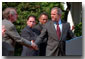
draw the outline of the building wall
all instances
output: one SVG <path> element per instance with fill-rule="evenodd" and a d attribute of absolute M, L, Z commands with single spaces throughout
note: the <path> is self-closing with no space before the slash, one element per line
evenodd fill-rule
<path fill-rule="evenodd" d="M 71 9 L 72 16 L 74 24 L 75 25 L 81 22 L 82 20 L 81 21 L 82 17 L 82 13 L 81 15 L 82 9 L 82 2 L 72 2 L 71 5 L 72 8 Z"/>

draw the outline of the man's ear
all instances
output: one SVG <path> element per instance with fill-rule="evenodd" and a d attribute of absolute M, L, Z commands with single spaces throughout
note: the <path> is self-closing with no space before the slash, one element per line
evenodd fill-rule
<path fill-rule="evenodd" d="M 40 17 L 38 21 L 41 22 L 41 21 Z"/>
<path fill-rule="evenodd" d="M 8 18 L 11 18 L 13 16 L 10 14 L 9 13 Z"/>
<path fill-rule="evenodd" d="M 10 14 L 9 13 L 8 18 L 10 18 Z"/>
<path fill-rule="evenodd" d="M 29 24 L 29 20 L 27 20 L 27 26 Z"/>
<path fill-rule="evenodd" d="M 28 19 L 26 23 L 28 24 Z"/>

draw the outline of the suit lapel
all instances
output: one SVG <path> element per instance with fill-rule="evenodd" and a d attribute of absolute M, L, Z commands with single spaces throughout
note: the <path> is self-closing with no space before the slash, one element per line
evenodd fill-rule
<path fill-rule="evenodd" d="M 27 26 L 26 28 L 29 33 L 30 31 L 30 35 L 34 36 L 32 35 L 34 35 L 32 29 L 31 28 Z"/>
<path fill-rule="evenodd" d="M 51 28 L 54 35 L 51 37 L 54 37 L 54 39 L 58 40 L 57 33 L 56 34 L 56 29 L 55 29 L 53 21 L 52 21 L 50 25 L 52 28 Z"/>
<path fill-rule="evenodd" d="M 62 31 L 61 35 L 60 40 L 62 40 L 62 35 L 63 37 L 65 27 L 65 23 L 62 22 Z"/>

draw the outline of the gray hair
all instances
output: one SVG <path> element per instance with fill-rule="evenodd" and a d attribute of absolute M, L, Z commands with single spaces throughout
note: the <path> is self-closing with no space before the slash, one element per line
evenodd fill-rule
<path fill-rule="evenodd" d="M 10 14 L 14 15 L 14 13 L 15 15 L 14 10 L 17 10 L 15 8 L 9 7 L 7 8 L 3 11 L 3 18 L 8 19 L 9 18 L 9 14 Z"/>
<path fill-rule="evenodd" d="M 51 10 L 51 11 L 55 9 L 57 10 L 59 15 L 62 15 L 62 10 L 61 9 L 57 7 L 53 7 Z"/>

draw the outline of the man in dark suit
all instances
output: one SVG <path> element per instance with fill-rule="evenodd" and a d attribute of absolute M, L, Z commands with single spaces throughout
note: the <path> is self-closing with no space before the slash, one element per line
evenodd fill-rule
<path fill-rule="evenodd" d="M 16 10 L 17 9 L 11 8 L 6 8 L 3 12 L 3 18 L 4 18 L 2 22 L 2 25 L 5 26 L 5 30 L 6 30 L 2 40 L 2 55 L 5 56 L 13 56 L 14 54 L 14 50 L 15 42 L 17 42 L 28 47 L 31 47 L 33 44 L 29 41 L 21 37 L 20 36 L 17 31 L 16 28 L 13 23 L 14 22 L 16 21 L 18 16 Z"/>
<path fill-rule="evenodd" d="M 51 18 L 52 20 L 46 23 L 42 31 L 41 30 L 41 34 L 38 36 L 36 42 L 35 40 L 35 44 L 39 45 L 44 39 L 47 34 L 48 41 L 47 39 L 46 55 L 47 56 L 65 56 L 65 42 L 67 38 L 67 37 L 71 38 L 75 37 L 74 36 L 71 30 L 70 29 L 70 24 L 66 22 L 61 21 L 61 14 L 62 12 L 60 8 L 56 7 L 55 7 L 51 9 Z"/>
<path fill-rule="evenodd" d="M 21 36 L 29 41 L 35 41 L 35 40 L 37 36 L 37 34 L 35 32 L 36 30 L 32 28 L 34 27 L 36 23 L 35 20 L 36 20 L 35 16 L 29 16 L 27 19 L 27 25 L 21 32 Z M 23 46 L 22 56 L 38 56 L 39 52 L 38 54 L 38 50 L 34 50 L 25 46 Z"/>
<path fill-rule="evenodd" d="M 34 28 L 40 32 L 38 34 L 40 35 L 41 32 L 45 23 L 48 21 L 48 17 L 47 13 L 44 12 L 40 14 L 39 19 L 39 24 L 37 24 Z M 39 56 L 45 56 L 46 52 L 46 47 L 47 43 L 46 42 L 47 38 L 45 38 L 43 42 L 39 45 Z"/>

